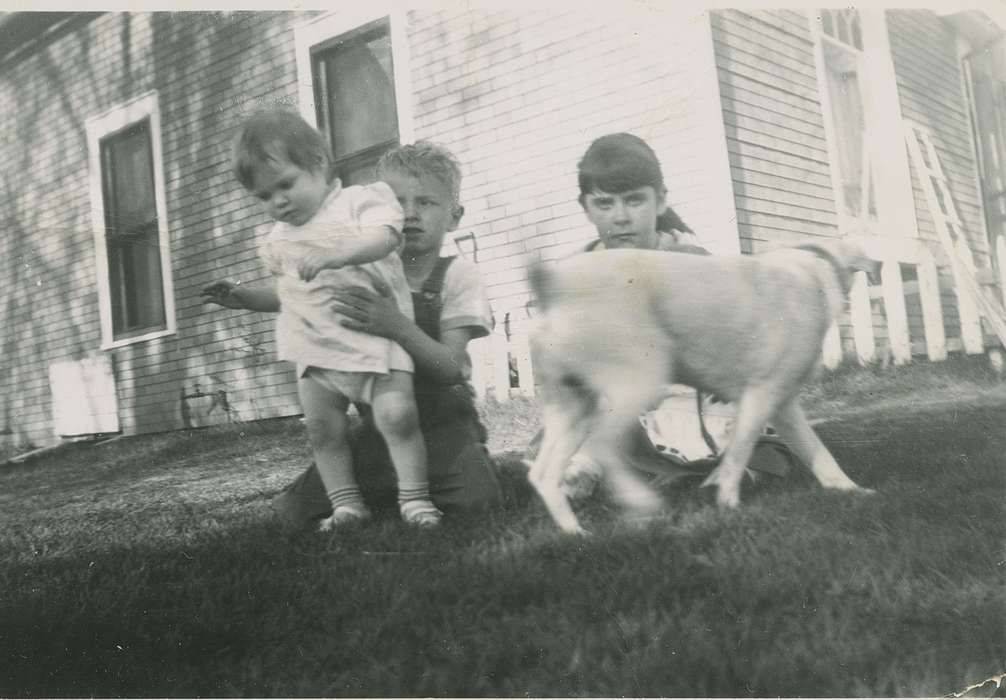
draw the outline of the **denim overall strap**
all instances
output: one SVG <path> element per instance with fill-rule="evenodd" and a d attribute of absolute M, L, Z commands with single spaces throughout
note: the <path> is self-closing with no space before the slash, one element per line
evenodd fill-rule
<path fill-rule="evenodd" d="M 441 295 L 444 279 L 447 271 L 455 256 L 439 258 L 430 274 L 423 284 L 420 291 L 412 294 L 416 324 L 428 335 L 435 340 L 440 340 L 440 323 L 443 304 Z"/>

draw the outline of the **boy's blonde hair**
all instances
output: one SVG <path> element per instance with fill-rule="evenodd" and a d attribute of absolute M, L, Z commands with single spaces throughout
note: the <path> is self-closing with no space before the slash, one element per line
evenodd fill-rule
<path fill-rule="evenodd" d="M 279 109 L 270 109 L 255 113 L 244 122 L 241 132 L 235 142 L 233 160 L 233 171 L 238 181 L 248 190 L 253 189 L 255 176 L 261 167 L 273 165 L 283 158 L 301 169 L 313 172 L 321 168 L 325 170 L 327 182 L 331 182 L 335 177 L 334 161 L 328 143 L 320 133 L 295 112 Z"/>
<path fill-rule="evenodd" d="M 405 144 L 392 149 L 382 156 L 376 166 L 376 174 L 379 180 L 389 169 L 418 178 L 424 174 L 431 175 L 447 186 L 451 194 L 453 206 L 458 206 L 462 175 L 458 161 L 445 146 L 429 141 L 419 141 L 413 144 Z"/>

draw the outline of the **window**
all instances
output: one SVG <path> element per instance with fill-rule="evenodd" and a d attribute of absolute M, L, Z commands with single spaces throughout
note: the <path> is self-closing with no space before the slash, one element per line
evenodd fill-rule
<path fill-rule="evenodd" d="M 302 115 L 326 136 L 332 149 L 338 174 L 344 184 L 365 184 L 375 180 L 374 167 L 381 156 L 390 149 L 413 138 L 410 111 L 403 108 L 411 97 L 407 67 L 407 55 L 403 13 L 346 14 L 340 11 L 312 21 L 295 29 Z"/>
<path fill-rule="evenodd" d="M 867 119 L 862 30 L 858 13 L 856 9 L 820 10 L 820 54 L 825 96 L 825 115 L 831 142 L 832 158 L 836 163 L 837 188 L 839 213 L 845 228 L 868 228 L 877 218 L 874 172 Z"/>
<path fill-rule="evenodd" d="M 164 328 L 165 316 L 158 233 L 158 227 L 151 155 L 149 120 L 144 120 L 115 135 L 103 139 L 101 143 L 102 174 L 106 229 L 105 234 L 108 263 L 113 332 L 116 339 L 128 335 Z"/>
<path fill-rule="evenodd" d="M 382 20 L 338 40 L 335 46 L 313 53 L 313 69 L 318 127 L 327 137 L 335 157 L 337 170 L 344 184 L 358 184 L 373 181 L 373 167 L 382 154 L 399 143 L 392 54 L 387 20 Z"/>
<path fill-rule="evenodd" d="M 165 222 L 163 184 L 160 172 L 159 122 L 156 95 L 151 94 L 87 122 L 90 155 L 92 207 L 94 222 L 103 347 L 113 347 L 174 332 L 174 312 L 167 251 L 167 227 Z"/>

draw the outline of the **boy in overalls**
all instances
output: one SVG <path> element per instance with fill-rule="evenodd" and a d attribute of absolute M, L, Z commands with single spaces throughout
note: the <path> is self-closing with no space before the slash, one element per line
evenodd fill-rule
<path fill-rule="evenodd" d="M 336 305 L 347 327 L 394 340 L 411 355 L 415 363 L 415 396 L 428 456 L 429 494 L 435 505 L 446 512 L 492 507 L 501 503 L 501 492 L 486 444 L 486 432 L 475 408 L 467 346 L 470 340 L 488 335 L 492 327 L 491 310 L 475 264 L 463 258 L 439 257 L 444 235 L 456 229 L 464 211 L 458 200 L 461 175 L 457 162 L 443 146 L 422 142 L 393 148 L 377 163 L 377 177 L 390 185 L 404 211 L 402 263 L 412 292 L 415 317 L 414 323 L 399 311 L 389 290 L 377 285 L 376 290 L 356 288 L 344 295 Z M 365 406 L 360 408 L 363 424 L 350 435 L 355 464 L 362 465 L 357 475 L 365 500 L 375 507 L 394 503 L 395 481 L 387 449 Z M 273 499 L 272 507 L 286 526 L 298 529 L 327 516 L 331 509 L 316 469 L 313 465 Z"/>

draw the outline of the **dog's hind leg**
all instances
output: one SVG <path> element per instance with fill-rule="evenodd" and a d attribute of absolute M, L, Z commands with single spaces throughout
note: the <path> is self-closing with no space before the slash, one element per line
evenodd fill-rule
<path fill-rule="evenodd" d="M 702 486 L 718 486 L 717 502 L 720 506 L 735 507 L 740 504 L 740 486 L 755 445 L 769 418 L 773 413 L 778 400 L 775 392 L 767 388 L 755 387 L 746 390 L 740 399 L 732 435 L 720 463 L 704 481 Z"/>
<path fill-rule="evenodd" d="M 844 472 L 809 424 L 797 400 L 793 399 L 780 406 L 773 419 L 774 426 L 782 439 L 810 469 L 813 474 L 822 486 L 829 489 L 872 491 L 859 486 Z"/>
<path fill-rule="evenodd" d="M 538 493 L 549 512 L 559 527 L 565 532 L 579 534 L 585 533 L 561 487 L 564 472 L 570 460 L 584 442 L 593 423 L 592 410 L 596 409 L 595 400 L 579 390 L 566 387 L 555 390 L 557 394 L 546 398 L 542 411 L 543 425 L 543 438 L 537 457 L 530 466 L 528 480 Z"/>

